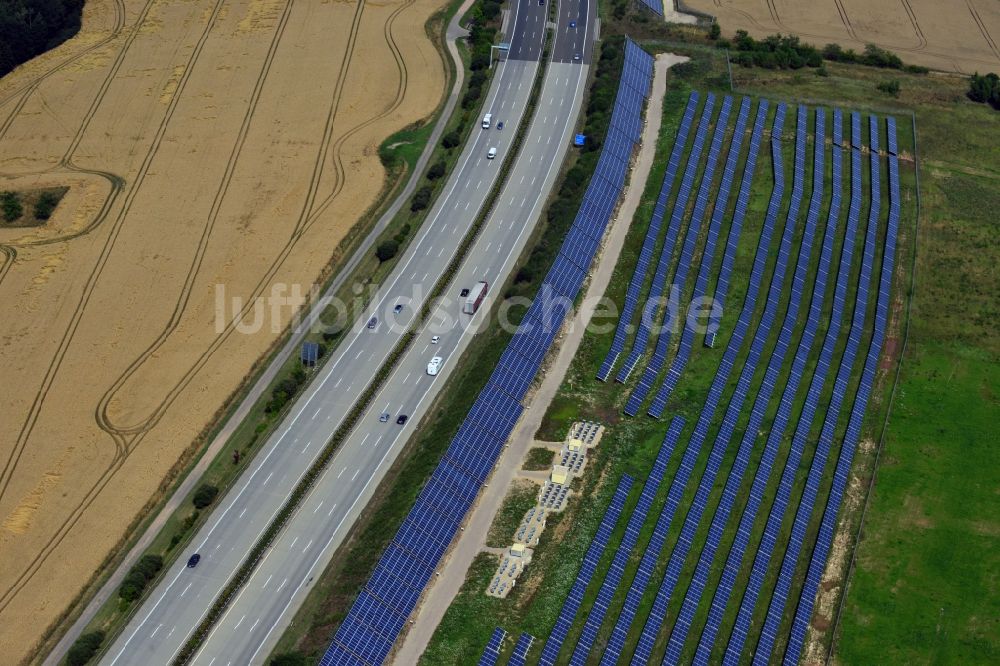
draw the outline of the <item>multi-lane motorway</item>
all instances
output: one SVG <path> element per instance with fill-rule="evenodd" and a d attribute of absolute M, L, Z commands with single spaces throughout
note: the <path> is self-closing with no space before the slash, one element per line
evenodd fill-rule
<path fill-rule="evenodd" d="M 372 404 L 197 654 L 196 664 L 262 663 L 318 575 L 322 571 L 467 346 L 488 307 L 474 317 L 462 314 L 459 290 L 483 279 L 498 287 L 503 282 L 536 223 L 572 135 L 582 98 L 594 29 L 587 18 L 595 13 L 586 0 L 564 0 L 559 8 L 556 40 L 536 111 L 504 189 L 451 286 Z M 178 560 L 107 652 L 104 661 L 111 664 L 169 664 L 350 408 L 397 342 L 470 227 L 495 181 L 525 107 L 538 68 L 548 6 L 524 0 L 511 7 L 509 55 L 496 74 L 484 108 L 493 114 L 494 128 L 474 130 L 444 191 L 418 235 L 361 320 L 263 448 L 258 458 L 192 541 L 189 552 L 202 554 L 197 568 L 186 569 L 186 556 Z M 432 355 L 445 358 L 439 375 L 429 376 L 425 368 Z M 375 330 L 363 326 L 371 315 L 379 318 Z M 491 146 L 499 151 L 495 161 L 485 158 Z M 395 424 L 400 414 L 410 417 L 405 425 Z M 391 418 L 383 423 L 378 417 L 387 411 Z M 503 120 L 505 131 L 494 129 Z"/>

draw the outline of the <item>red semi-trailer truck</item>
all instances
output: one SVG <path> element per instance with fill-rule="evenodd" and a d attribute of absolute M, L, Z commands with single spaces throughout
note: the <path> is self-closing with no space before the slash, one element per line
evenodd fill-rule
<path fill-rule="evenodd" d="M 463 312 L 467 314 L 474 315 L 485 298 L 488 292 L 488 283 L 485 281 L 479 281 L 470 291 L 466 298 L 463 308 Z"/>

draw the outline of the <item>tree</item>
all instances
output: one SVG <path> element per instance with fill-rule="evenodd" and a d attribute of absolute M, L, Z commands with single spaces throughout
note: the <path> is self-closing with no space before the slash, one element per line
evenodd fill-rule
<path fill-rule="evenodd" d="M 413 213 L 427 208 L 430 202 L 432 194 L 432 188 L 429 186 L 423 186 L 415 193 L 411 201 L 410 208 Z"/>
<path fill-rule="evenodd" d="M 393 258 L 398 253 L 398 244 L 393 240 L 388 240 L 379 244 L 376 250 L 376 255 L 380 262 L 384 262 Z"/>
<path fill-rule="evenodd" d="M 444 135 L 442 142 L 443 147 L 449 150 L 461 144 L 461 137 L 457 130 L 453 130 Z"/>
<path fill-rule="evenodd" d="M 277 655 L 271 659 L 270 666 L 308 666 L 309 662 L 304 655 L 298 652 L 289 652 Z"/>
<path fill-rule="evenodd" d="M 989 73 L 985 75 L 980 75 L 976 72 L 970 79 L 968 97 L 975 102 L 984 103 L 989 103 L 1000 109 L 1000 76 L 994 73 Z"/>
<path fill-rule="evenodd" d="M 4 219 L 8 222 L 14 222 L 22 216 L 23 212 L 23 208 L 20 199 L 16 193 L 7 191 L 0 194 L 0 206 Z"/>
<path fill-rule="evenodd" d="M 708 37 L 712 40 L 718 40 L 721 35 L 721 27 L 717 22 L 713 22 L 710 27 Z"/>
<path fill-rule="evenodd" d="M 443 160 L 437 162 L 429 168 L 427 175 L 428 179 L 433 181 L 443 177 L 446 173 L 446 165 Z"/>
<path fill-rule="evenodd" d="M 210 505 L 214 500 L 218 493 L 218 488 L 212 485 L 206 484 L 202 484 L 196 491 L 192 499 L 193 505 L 198 509 L 202 509 Z"/>
<path fill-rule="evenodd" d="M 0 78 L 18 65 L 58 45 L 75 34 L 79 30 L 84 0 L 3 0 L 0 4 Z"/>
<path fill-rule="evenodd" d="M 68 651 L 66 661 L 69 666 L 83 666 L 89 662 L 96 654 L 105 638 L 105 632 L 99 630 L 81 635 L 73 644 Z"/>
<path fill-rule="evenodd" d="M 34 209 L 34 217 L 39 220 L 48 220 L 60 201 L 60 197 L 55 193 L 51 191 L 45 191 L 39 198 L 35 204 Z"/>

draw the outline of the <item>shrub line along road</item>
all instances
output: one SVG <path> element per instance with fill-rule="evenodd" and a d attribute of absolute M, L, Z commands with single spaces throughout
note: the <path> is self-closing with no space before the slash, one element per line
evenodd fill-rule
<path fill-rule="evenodd" d="M 195 656 L 195 663 L 262 663 L 310 589 L 310 582 L 327 564 L 469 342 L 483 315 L 461 316 L 457 290 L 483 279 L 500 286 L 526 242 L 553 184 L 576 120 L 569 110 L 580 108 L 591 53 L 593 8 L 583 0 L 566 0 L 560 8 L 559 28 L 545 87 L 520 155 L 490 217 L 459 270 L 446 298 L 432 310 L 428 322 L 360 421 Z M 548 6 L 522 0 L 514 8 L 509 55 L 494 80 L 484 109 L 505 122 L 505 130 L 474 130 L 444 193 L 350 339 L 341 345 L 261 450 L 258 457 L 191 542 L 190 550 L 177 560 L 105 655 L 104 664 L 166 664 L 172 660 L 300 479 L 392 350 L 471 226 L 498 175 L 501 162 L 520 122 L 539 66 Z M 424 372 L 431 355 L 445 358 L 441 373 L 433 378 Z M 447 332 L 426 330 L 444 317 L 461 323 Z M 199 552 L 202 558 L 196 569 L 186 569 L 187 554 Z M 379 327 L 370 331 L 362 325 L 372 313 L 379 317 Z M 403 302 L 403 310 L 391 326 L 393 306 Z M 488 148 L 497 147 L 499 160 L 486 160 Z M 411 417 L 402 428 L 394 423 L 400 413 Z M 393 416 L 386 424 L 377 417 L 385 410 Z M 440 343 L 430 347 L 430 334 L 440 334 Z M 577 20 L 576 30 L 567 28 L 568 20 Z"/>

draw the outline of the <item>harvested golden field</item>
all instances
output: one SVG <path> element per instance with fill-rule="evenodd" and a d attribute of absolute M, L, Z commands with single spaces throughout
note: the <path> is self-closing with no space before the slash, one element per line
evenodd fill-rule
<path fill-rule="evenodd" d="M 278 283 L 310 285 L 325 271 L 345 234 L 374 203 L 386 179 L 376 149 L 385 136 L 433 112 L 444 94 L 445 66 L 423 27 L 445 0 L 87 0 L 81 34 L 0 80 L 0 191 L 70 187 L 47 225 L 28 228 L 0 228 L 0 424 L 0 650 L 5 664 L 22 661 L 119 542 L 171 469 L 278 335 L 268 322 L 257 335 L 235 333 L 232 324 L 216 331 L 215 285 L 248 303 Z M 283 324 L 293 313 L 282 309 Z"/>
<path fill-rule="evenodd" d="M 869 42 L 897 53 L 908 64 L 920 65 L 940 70 L 966 73 L 1000 71 L 1000 3 L 995 0 L 682 0 L 688 7 L 717 17 L 726 34 L 743 28 L 757 38 L 778 32 L 797 35 L 819 47 L 834 42 L 859 51 Z"/>

